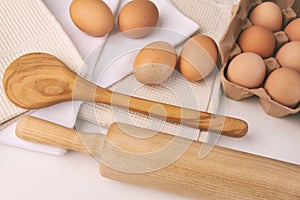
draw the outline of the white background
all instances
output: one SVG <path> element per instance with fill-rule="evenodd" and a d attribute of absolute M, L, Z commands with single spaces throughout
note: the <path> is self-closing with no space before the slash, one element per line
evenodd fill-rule
<path fill-rule="evenodd" d="M 0 145 L 0 199 L 21 200 L 63 200 L 67 199 L 78 200 L 86 199 L 91 200 L 106 199 L 141 199 L 145 200 L 160 199 L 185 199 L 182 197 L 177 196 L 121 183 L 106 179 L 100 176 L 98 172 L 99 165 L 96 160 L 76 152 L 70 151 L 62 157 L 58 157 L 29 151 L 2 145 Z M 249 123 L 250 129 L 247 137 L 240 139 L 234 139 L 226 137 L 221 137 L 218 144 L 224 146 L 277 159 L 295 163 L 300 165 L 300 114 L 280 119 L 275 118 L 265 115 L 257 100 L 255 97 L 239 102 L 226 99 L 225 106 L 227 115 L 236 116 L 245 120 Z"/>

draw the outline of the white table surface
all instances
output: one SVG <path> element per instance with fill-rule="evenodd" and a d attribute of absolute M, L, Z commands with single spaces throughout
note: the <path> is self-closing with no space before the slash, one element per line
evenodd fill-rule
<path fill-rule="evenodd" d="M 160 199 L 168 200 L 185 199 L 185 198 L 161 192 L 130 185 L 106 179 L 100 176 L 98 172 L 98 164 L 96 160 L 76 152 L 70 151 L 63 157 L 58 157 L 11 147 L 0 144 L 0 156 L 1 160 L 0 169 L 0 199 L 19 200 L 37 200 L 41 199 L 46 200 L 80 200 L 84 199 L 93 200 L 106 199 L 104 200 L 117 199 L 141 199 L 145 200 Z M 252 98 L 239 102 L 226 99 L 225 103 L 226 113 L 228 115 L 239 117 L 247 121 L 250 128 L 248 136 L 241 139 L 236 139 L 225 137 L 220 138 L 218 145 L 224 146 L 293 163 L 300 165 L 300 114 L 280 119 L 274 118 L 265 114 L 259 104 L 257 98 Z"/>
<path fill-rule="evenodd" d="M 185 198 L 161 192 L 130 185 L 106 179 L 100 176 L 98 172 L 98 164 L 96 160 L 76 152 L 70 151 L 63 157 L 57 157 L 15 148 L 3 145 L 0 145 L 0 156 L 1 160 L 0 169 L 0 199 L 21 200 L 80 200 L 84 199 L 93 200 L 105 199 L 106 200 L 123 198 L 125 200 L 140 199 L 147 200 L 158 199 L 171 200 Z M 226 137 L 221 137 L 218 144 L 224 146 L 274 158 L 289 161 L 300 165 L 300 135 L 299 130 L 300 114 L 294 116 L 282 119 L 278 119 L 270 117 L 264 114 L 255 97 L 241 102 L 237 102 L 226 99 L 227 115 L 238 116 L 248 121 L 250 128 L 249 135 L 241 139 L 234 139 Z"/>

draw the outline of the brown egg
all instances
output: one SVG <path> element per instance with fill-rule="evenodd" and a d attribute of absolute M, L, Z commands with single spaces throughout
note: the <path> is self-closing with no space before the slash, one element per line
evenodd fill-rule
<path fill-rule="evenodd" d="M 162 41 L 151 43 L 144 47 L 138 54 L 135 59 L 133 66 L 133 70 L 135 78 L 140 82 L 144 84 L 150 85 L 154 85 L 159 84 L 166 80 L 173 72 L 176 66 L 177 58 L 176 50 L 173 46 L 166 42 Z"/>
<path fill-rule="evenodd" d="M 72 20 L 77 27 L 88 34 L 94 36 L 101 36 L 105 35 L 111 31 L 114 25 L 114 17 L 112 12 L 110 9 L 103 1 L 99 0 L 73 0 L 70 6 L 70 15 Z"/>
<path fill-rule="evenodd" d="M 188 40 L 184 45 L 181 52 L 180 57 L 180 71 L 184 77 L 191 81 L 198 81 L 203 79 L 208 76 L 211 72 L 216 66 L 218 58 L 218 48 L 216 44 L 213 39 L 208 36 L 202 35 L 198 35 Z"/>
<path fill-rule="evenodd" d="M 149 34 L 157 24 L 158 22 L 159 17 L 159 13 L 158 9 L 154 3 L 148 0 L 133 0 L 128 3 L 123 7 L 122 8 L 118 16 L 118 23 L 120 31 L 125 35 L 132 38 L 141 38 Z"/>
<path fill-rule="evenodd" d="M 266 66 L 264 61 L 258 54 L 250 52 L 246 52 L 239 55 L 234 58 L 230 63 L 227 70 L 227 76 L 228 80 L 234 83 L 243 87 L 250 88 L 256 88 L 260 87 L 264 80 L 266 73 Z"/>
<path fill-rule="evenodd" d="M 276 3 L 272 2 L 263 2 L 253 9 L 249 16 L 250 21 L 255 25 L 258 25 L 263 26 L 269 29 L 274 32 L 276 32 L 280 30 L 282 26 L 283 19 L 282 12 L 280 8 Z"/>
<path fill-rule="evenodd" d="M 300 73 L 292 69 L 286 68 L 280 68 L 278 69 L 273 71 L 269 76 L 266 81 L 265 85 L 265 89 L 269 95 L 270 95 L 273 100 L 283 105 L 293 108 L 299 104 L 300 98 Z"/>
<path fill-rule="evenodd" d="M 285 67 L 294 69 L 299 72 L 300 72 L 300 41 L 294 41 L 286 44 L 280 48 L 276 55 L 276 58 L 279 63 L 282 67 Z"/>
<path fill-rule="evenodd" d="M 284 31 L 287 35 L 291 41 L 300 41 L 300 18 L 298 18 L 294 20 L 288 24 L 284 30 Z"/>
<path fill-rule="evenodd" d="M 259 55 L 263 58 L 268 58 L 272 56 L 275 49 L 275 38 L 272 32 L 268 29 L 261 26 L 251 26 L 242 32 L 238 40 L 238 43 L 243 52 L 251 52 L 256 53 Z"/>

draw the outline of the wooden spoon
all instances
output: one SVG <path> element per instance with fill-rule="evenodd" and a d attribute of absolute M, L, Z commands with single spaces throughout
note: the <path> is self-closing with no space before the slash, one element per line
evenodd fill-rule
<path fill-rule="evenodd" d="M 242 120 L 234 118 L 179 107 L 129 96 L 114 92 L 97 86 L 87 81 L 76 74 L 68 68 L 65 64 L 55 57 L 51 55 L 43 53 L 32 53 L 20 57 L 10 64 L 4 74 L 3 81 L 4 89 L 8 98 L 16 105 L 22 108 L 29 109 L 36 109 L 45 107 L 59 103 L 69 101 L 88 101 L 102 103 L 117 106 L 141 113 L 150 115 L 157 118 L 165 119 L 166 121 L 179 123 L 200 129 L 204 131 L 210 131 L 233 137 L 242 137 L 248 132 L 248 126 L 246 122 Z"/>

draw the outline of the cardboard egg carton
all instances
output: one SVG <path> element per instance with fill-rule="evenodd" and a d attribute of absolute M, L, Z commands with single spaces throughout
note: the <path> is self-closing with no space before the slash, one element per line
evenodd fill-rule
<path fill-rule="evenodd" d="M 220 52 L 222 61 L 221 78 L 226 95 L 230 98 L 236 100 L 241 100 L 249 97 L 254 95 L 258 96 L 261 105 L 266 113 L 272 116 L 277 117 L 281 117 L 300 112 L 300 104 L 297 108 L 293 109 L 280 104 L 272 100 L 263 87 L 258 88 L 254 89 L 249 89 L 235 84 L 226 79 L 226 72 L 228 65 L 233 58 L 242 52 L 242 51 L 237 43 L 237 40 L 241 32 L 252 25 L 252 24 L 248 18 L 248 16 L 254 7 L 265 1 L 262 0 L 241 0 L 239 4 L 233 11 L 233 17 L 229 26 L 226 32 L 220 42 Z M 283 16 L 283 29 L 290 22 L 300 16 L 300 0 L 273 0 L 273 2 L 277 3 L 282 10 Z M 289 39 L 283 31 L 278 32 L 274 33 L 276 40 L 276 49 L 274 55 L 275 55 L 278 49 L 289 41 Z M 267 75 L 276 69 L 280 67 L 279 63 L 277 61 L 274 57 L 270 57 L 272 58 L 264 59 L 267 67 Z"/>

